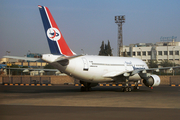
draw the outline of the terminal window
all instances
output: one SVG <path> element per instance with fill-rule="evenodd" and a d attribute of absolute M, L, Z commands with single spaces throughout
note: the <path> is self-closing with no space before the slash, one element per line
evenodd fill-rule
<path fill-rule="evenodd" d="M 146 56 L 146 51 L 141 52 L 143 53 L 143 56 Z"/>
<path fill-rule="evenodd" d="M 169 51 L 169 55 L 173 55 L 173 51 Z"/>
<path fill-rule="evenodd" d="M 151 55 L 151 51 L 148 51 L 148 55 Z"/>
<path fill-rule="evenodd" d="M 175 51 L 175 55 L 179 55 L 179 51 Z"/>
<path fill-rule="evenodd" d="M 167 51 L 164 51 L 164 55 L 167 55 Z"/>
<path fill-rule="evenodd" d="M 136 56 L 136 52 L 133 52 L 133 56 Z"/>
<path fill-rule="evenodd" d="M 162 55 L 162 51 L 158 51 L 158 55 Z"/>
<path fill-rule="evenodd" d="M 137 52 L 137 56 L 141 56 L 141 52 Z"/>

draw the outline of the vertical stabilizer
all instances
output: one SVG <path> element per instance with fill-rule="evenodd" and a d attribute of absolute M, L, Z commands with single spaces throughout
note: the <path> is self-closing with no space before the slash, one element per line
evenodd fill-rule
<path fill-rule="evenodd" d="M 60 55 L 71 56 L 75 55 L 75 54 L 68 46 L 59 29 L 55 21 L 48 8 L 47 7 L 38 5 L 41 16 L 43 23 L 45 31 L 45 32 L 49 46 L 51 53 L 52 54 Z"/>

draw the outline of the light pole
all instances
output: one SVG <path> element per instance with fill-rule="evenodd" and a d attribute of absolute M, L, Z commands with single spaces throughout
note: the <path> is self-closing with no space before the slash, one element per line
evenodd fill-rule
<path fill-rule="evenodd" d="M 84 56 L 84 50 L 82 48 L 81 50 L 83 53 Z"/>
<path fill-rule="evenodd" d="M 174 58 L 174 48 L 176 47 L 171 48 L 173 49 L 172 53 L 173 51 L 173 68 L 175 63 Z M 173 77 L 174 75 L 174 68 L 173 70 Z"/>
<path fill-rule="evenodd" d="M 167 60 L 169 60 L 168 53 L 168 46 L 169 42 L 167 42 Z"/>
<path fill-rule="evenodd" d="M 125 15 L 120 15 L 122 16 L 115 16 L 115 22 L 118 26 L 118 56 L 123 56 L 123 53 L 122 55 L 123 51 L 123 41 L 122 28 L 122 24 L 125 23 Z"/>
<path fill-rule="evenodd" d="M 10 82 L 10 62 L 8 57 L 8 64 L 7 64 L 9 67 L 9 84 Z M 10 51 L 6 51 L 6 56 L 8 52 L 9 56 L 10 55 Z"/>

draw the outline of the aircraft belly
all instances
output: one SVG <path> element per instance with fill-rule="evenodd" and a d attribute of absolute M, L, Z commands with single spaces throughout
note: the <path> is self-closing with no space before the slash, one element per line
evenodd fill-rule
<path fill-rule="evenodd" d="M 134 75 L 129 77 L 129 80 L 134 80 L 132 81 L 139 80 L 142 78 L 137 74 Z"/>
<path fill-rule="evenodd" d="M 49 63 L 49 65 L 51 65 L 55 68 L 59 70 L 60 72 L 64 72 L 65 67 L 64 67 L 58 63 L 56 62 L 52 62 L 54 63 Z"/>

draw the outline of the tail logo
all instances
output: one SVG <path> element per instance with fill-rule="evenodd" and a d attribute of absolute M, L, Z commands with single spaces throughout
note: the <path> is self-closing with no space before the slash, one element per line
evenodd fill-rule
<path fill-rule="evenodd" d="M 61 37 L 60 31 L 58 29 L 54 28 L 49 28 L 47 31 L 47 35 L 50 40 L 55 41 L 59 40 Z"/>

